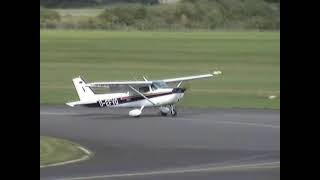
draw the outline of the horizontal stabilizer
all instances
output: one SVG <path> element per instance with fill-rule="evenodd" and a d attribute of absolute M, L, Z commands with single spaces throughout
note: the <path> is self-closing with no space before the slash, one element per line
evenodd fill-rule
<path fill-rule="evenodd" d="M 77 101 L 73 102 L 69 102 L 65 104 L 71 107 L 77 106 L 78 105 L 82 105 L 87 104 L 89 103 L 85 103 L 80 101 Z"/>

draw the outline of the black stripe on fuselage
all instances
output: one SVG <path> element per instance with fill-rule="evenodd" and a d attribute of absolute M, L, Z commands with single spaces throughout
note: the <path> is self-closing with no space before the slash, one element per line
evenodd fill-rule
<path fill-rule="evenodd" d="M 137 101 L 142 100 L 145 98 L 141 96 L 129 96 L 127 97 L 123 97 L 117 98 L 118 103 L 117 105 L 128 103 L 129 103 Z M 169 92 L 167 93 L 156 94 L 144 95 L 148 98 L 152 98 L 166 95 L 174 94 L 175 93 Z M 83 106 L 90 107 L 101 107 L 100 103 L 98 102 L 90 104 L 86 104 Z M 110 106 L 108 107 L 110 107 L 114 106 L 112 105 Z M 107 107 L 105 106 L 104 106 L 102 107 Z"/>

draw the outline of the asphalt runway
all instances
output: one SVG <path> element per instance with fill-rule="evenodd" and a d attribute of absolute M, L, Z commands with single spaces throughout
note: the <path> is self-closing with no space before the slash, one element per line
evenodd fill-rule
<path fill-rule="evenodd" d="M 40 135 L 51 136 L 70 140 L 80 144 L 92 151 L 95 155 L 88 160 L 76 163 L 52 167 L 40 168 L 40 179 L 121 179 L 125 180 L 138 179 L 223 179 L 234 179 L 238 180 L 247 179 L 280 179 L 280 111 L 274 110 L 228 109 L 185 109 L 178 108 L 178 117 L 161 117 L 156 109 L 145 110 L 140 118 L 127 117 L 129 109 L 109 109 L 56 107 L 42 106 L 40 112 Z"/>

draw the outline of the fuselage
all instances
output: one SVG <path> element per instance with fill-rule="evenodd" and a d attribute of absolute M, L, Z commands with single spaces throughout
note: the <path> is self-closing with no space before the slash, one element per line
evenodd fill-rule
<path fill-rule="evenodd" d="M 83 100 L 84 104 L 82 105 L 89 107 L 111 108 L 112 107 L 143 107 L 141 106 L 147 107 L 162 106 L 175 104 L 183 98 L 185 90 L 184 88 L 158 88 L 158 89 L 150 91 L 142 94 L 146 97 L 143 97 L 138 94 L 130 94 L 129 92 L 125 93 L 118 93 L 100 94 L 96 94 L 93 96 L 86 98 L 88 99 Z"/>

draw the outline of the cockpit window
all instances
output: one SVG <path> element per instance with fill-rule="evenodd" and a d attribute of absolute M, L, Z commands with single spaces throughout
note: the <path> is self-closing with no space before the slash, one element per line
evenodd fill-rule
<path fill-rule="evenodd" d="M 139 92 L 144 93 L 149 92 L 149 88 L 150 87 L 147 86 L 139 88 Z"/>
<path fill-rule="evenodd" d="M 151 84 L 151 88 L 153 91 L 159 89 L 153 84 Z"/>
<path fill-rule="evenodd" d="M 169 86 L 163 81 L 157 81 L 153 82 L 152 86 L 153 85 L 157 88 L 166 88 Z"/>

